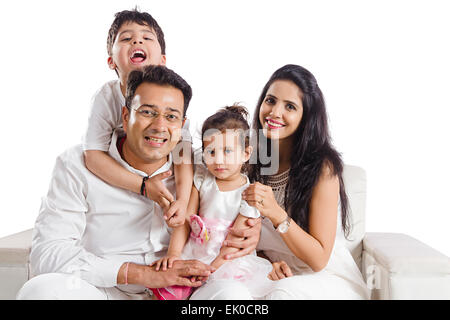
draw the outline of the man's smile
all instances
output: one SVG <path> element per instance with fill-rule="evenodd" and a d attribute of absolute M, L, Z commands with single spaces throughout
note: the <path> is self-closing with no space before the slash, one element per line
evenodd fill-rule
<path fill-rule="evenodd" d="M 150 146 L 155 147 L 159 147 L 163 146 L 168 139 L 166 138 L 154 136 L 146 136 L 144 137 L 146 141 Z"/>

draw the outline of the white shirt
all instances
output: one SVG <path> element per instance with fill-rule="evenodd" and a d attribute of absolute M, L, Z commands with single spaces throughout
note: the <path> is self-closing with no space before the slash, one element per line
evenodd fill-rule
<path fill-rule="evenodd" d="M 43 198 L 41 208 L 33 232 L 32 247 L 30 257 L 31 269 L 33 275 L 55 272 L 76 274 L 83 279 L 98 287 L 111 287 L 117 285 L 117 275 L 122 263 L 129 261 L 141 264 L 148 264 L 162 257 L 168 248 L 170 237 L 169 229 L 164 221 L 161 208 L 151 200 L 127 190 L 111 186 L 94 175 L 85 167 L 82 146 L 78 145 L 68 150 L 57 158 L 47 196 Z M 143 176 L 147 174 L 129 166 L 120 156 L 116 146 L 118 130 L 114 132 L 109 154 L 127 169 Z M 163 181 L 167 187 L 175 196 L 175 183 L 173 175 Z M 172 167 L 172 158 L 169 153 L 168 161 L 151 176 L 166 171 Z"/>
<path fill-rule="evenodd" d="M 122 109 L 125 105 L 125 99 L 122 93 L 119 80 L 113 80 L 104 84 L 95 94 L 92 99 L 91 104 L 90 114 L 88 119 L 88 123 L 86 131 L 83 137 L 83 150 L 93 150 L 108 151 L 111 143 L 111 137 L 114 130 L 122 127 Z M 189 120 L 186 121 L 182 129 L 182 141 L 193 141 L 189 129 Z"/>

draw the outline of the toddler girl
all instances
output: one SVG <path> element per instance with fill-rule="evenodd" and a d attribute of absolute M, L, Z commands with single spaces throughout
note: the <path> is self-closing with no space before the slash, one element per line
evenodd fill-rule
<path fill-rule="evenodd" d="M 163 258 L 153 263 L 157 269 L 171 267 L 174 260 L 181 259 L 196 259 L 215 267 L 216 271 L 209 277 L 208 281 L 222 280 L 226 279 L 240 282 L 244 284 L 254 298 L 262 297 L 271 283 L 267 276 L 272 269 L 270 262 L 255 255 L 249 255 L 229 261 L 225 259 L 226 255 L 239 249 L 221 246 L 227 235 L 227 231 L 230 226 L 241 227 L 245 225 L 247 218 L 256 218 L 260 216 L 259 211 L 242 200 L 242 193 L 250 184 L 247 176 L 241 173 L 244 165 L 251 156 L 252 148 L 249 144 L 247 112 L 243 107 L 235 105 L 220 110 L 205 121 L 202 128 L 202 136 L 203 164 L 196 165 L 194 177 L 194 185 L 192 189 L 187 212 L 187 222 L 184 229 L 180 228 L 173 231 L 167 255 Z M 152 290 L 158 298 L 163 300 L 186 299 L 192 292 L 192 288 L 175 286 L 174 287 Z M 190 230 L 189 242 L 185 242 Z"/>

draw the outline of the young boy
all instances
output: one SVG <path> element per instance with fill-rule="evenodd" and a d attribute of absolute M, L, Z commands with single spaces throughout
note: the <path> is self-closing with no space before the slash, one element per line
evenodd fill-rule
<path fill-rule="evenodd" d="M 164 34 L 157 22 L 150 14 L 135 9 L 131 11 L 124 11 L 116 13 L 115 18 L 109 30 L 107 42 L 108 60 L 108 66 L 117 73 L 119 79 L 108 82 L 98 91 L 93 98 L 88 124 L 83 143 L 86 167 L 93 173 L 110 184 L 119 187 L 147 196 L 163 208 L 168 226 L 173 227 L 181 226 L 185 221 L 185 214 L 188 203 L 193 181 L 193 168 L 191 160 L 191 138 L 187 129 L 183 130 L 184 136 L 176 148 L 172 153 L 174 161 L 174 170 L 176 185 L 176 200 L 160 181 L 171 175 L 170 171 L 165 172 L 148 179 L 142 177 L 129 171 L 123 167 L 107 154 L 111 140 L 111 136 L 114 129 L 121 126 L 121 116 L 122 108 L 125 104 L 126 89 L 128 76 L 131 71 L 142 68 L 151 64 L 158 65 L 166 65 Z"/>

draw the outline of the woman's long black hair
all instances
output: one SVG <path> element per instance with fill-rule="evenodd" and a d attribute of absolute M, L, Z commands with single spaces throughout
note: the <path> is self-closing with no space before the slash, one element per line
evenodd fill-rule
<path fill-rule="evenodd" d="M 260 108 L 272 83 L 277 80 L 289 80 L 295 83 L 301 90 L 303 94 L 302 102 L 303 106 L 303 114 L 298 128 L 294 133 L 289 178 L 285 193 L 284 206 L 296 223 L 306 231 L 309 232 L 309 212 L 313 189 L 319 180 L 324 164 L 329 167 L 332 175 L 338 176 L 340 189 L 341 221 L 345 237 L 349 234 L 348 213 L 348 201 L 342 176 L 343 170 L 343 162 L 340 155 L 332 145 L 329 130 L 324 98 L 315 78 L 310 72 L 301 66 L 288 64 L 275 71 L 263 89 L 254 114 L 252 129 L 258 133 L 263 129 L 259 119 Z M 251 164 L 249 172 L 249 179 L 253 182 L 258 181 L 267 184 L 267 176 L 261 174 L 261 169 L 266 165 L 262 165 L 258 155 L 256 164 Z M 264 143 L 270 151 L 270 140 L 257 134 L 258 150 Z"/>

